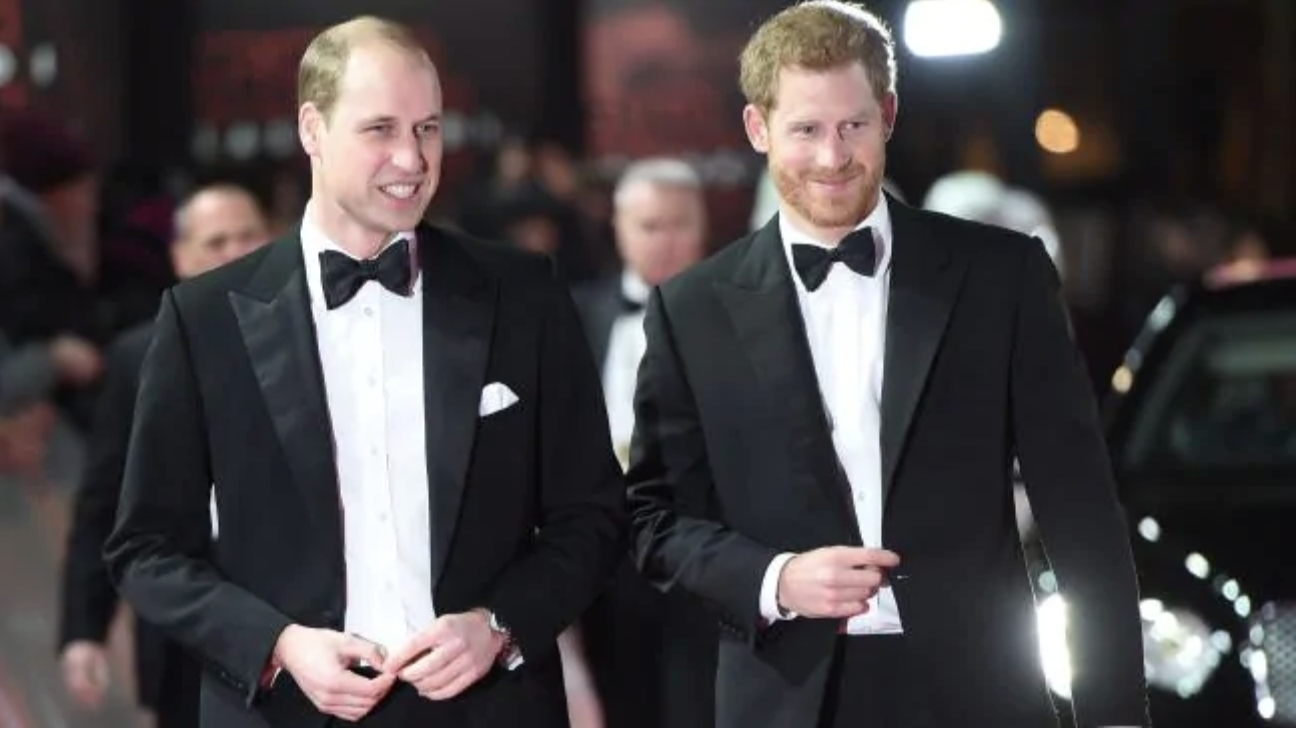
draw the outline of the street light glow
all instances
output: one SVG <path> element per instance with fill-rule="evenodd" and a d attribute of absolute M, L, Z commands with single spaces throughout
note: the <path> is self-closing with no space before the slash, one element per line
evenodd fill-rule
<path fill-rule="evenodd" d="M 1002 22 L 996 6 L 989 0 L 911 0 L 905 12 L 903 35 L 906 46 L 915 56 L 931 58 L 974 55 L 986 53 L 997 47 L 1002 35 Z"/>

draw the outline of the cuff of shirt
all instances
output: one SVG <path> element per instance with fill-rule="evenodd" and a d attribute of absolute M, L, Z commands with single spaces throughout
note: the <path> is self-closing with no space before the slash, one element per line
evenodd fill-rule
<path fill-rule="evenodd" d="M 272 659 L 263 671 L 259 682 L 259 686 L 262 691 L 268 691 L 273 688 L 283 668 L 275 664 Z"/>
<path fill-rule="evenodd" d="M 778 588 L 780 575 L 784 567 L 796 555 L 792 553 L 784 553 L 777 556 L 771 561 L 765 573 L 760 592 L 760 611 L 762 618 L 771 623 L 780 620 L 791 620 L 797 617 L 797 613 L 783 609 L 778 604 Z"/>

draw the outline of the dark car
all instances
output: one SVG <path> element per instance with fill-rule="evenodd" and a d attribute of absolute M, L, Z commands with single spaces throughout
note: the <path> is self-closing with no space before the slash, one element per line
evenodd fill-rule
<path fill-rule="evenodd" d="M 1251 726 L 1296 724 L 1296 463 L 1296 262 L 1277 262 L 1262 270 L 1219 271 L 1166 297 L 1158 304 L 1112 380 L 1113 395 L 1104 405 L 1112 460 L 1129 522 L 1141 589 L 1145 655 L 1153 724 L 1160 726 Z M 1060 635 L 1065 604 L 1047 571 L 1039 572 L 1041 636 L 1045 664 L 1055 689 L 1065 696 L 1067 663 Z"/>

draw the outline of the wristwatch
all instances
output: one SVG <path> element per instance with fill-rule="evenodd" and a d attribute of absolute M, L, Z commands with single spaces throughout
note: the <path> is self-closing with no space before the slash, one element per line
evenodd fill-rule
<path fill-rule="evenodd" d="M 510 671 L 515 669 L 521 665 L 523 661 L 521 652 L 515 642 L 511 631 L 499 618 L 494 611 L 487 610 L 488 626 L 492 632 L 500 634 L 503 638 L 503 645 L 496 661 L 503 668 Z"/>

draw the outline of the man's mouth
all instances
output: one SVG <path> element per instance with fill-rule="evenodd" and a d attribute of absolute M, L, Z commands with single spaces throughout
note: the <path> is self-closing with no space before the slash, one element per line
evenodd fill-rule
<path fill-rule="evenodd" d="M 402 200 L 408 200 L 413 198 L 418 192 L 422 184 L 406 183 L 399 183 L 380 186 L 380 190 L 391 197 Z"/>

